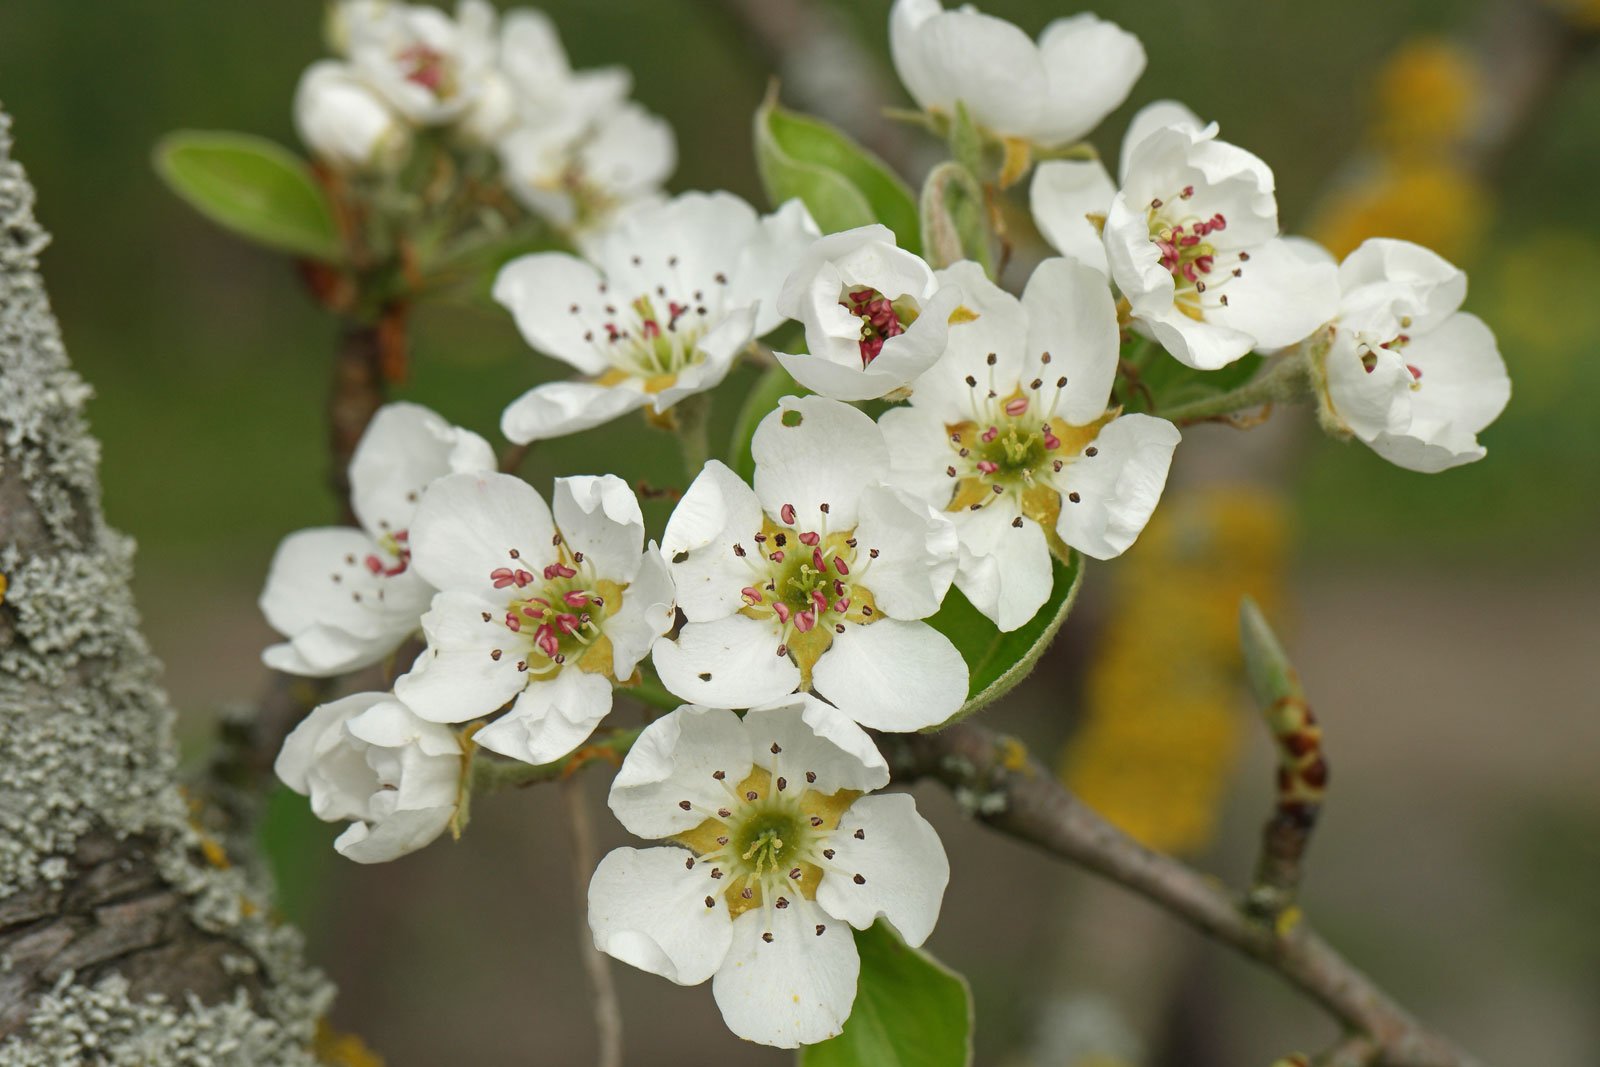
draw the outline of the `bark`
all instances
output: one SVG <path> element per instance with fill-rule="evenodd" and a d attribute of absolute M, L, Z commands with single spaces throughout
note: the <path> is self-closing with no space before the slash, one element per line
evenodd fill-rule
<path fill-rule="evenodd" d="M 312 1041 L 333 990 L 303 959 L 299 933 L 268 918 L 271 903 L 240 861 L 198 830 L 177 784 L 172 710 L 157 682 L 159 667 L 142 637 L 129 588 L 133 544 L 103 522 L 97 471 L 98 448 L 82 416 L 89 389 L 71 369 L 37 267 L 48 238 L 33 219 L 33 190 L 11 155 L 10 120 L 0 111 L 0 1064 L 313 1064 Z"/>

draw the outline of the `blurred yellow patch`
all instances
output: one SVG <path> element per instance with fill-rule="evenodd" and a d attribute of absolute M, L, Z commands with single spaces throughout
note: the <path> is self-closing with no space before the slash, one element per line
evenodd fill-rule
<path fill-rule="evenodd" d="M 5 599 L 5 594 L 8 587 L 8 581 L 6 577 L 3 573 L 0 573 L 0 604 L 3 604 Z"/>
<path fill-rule="evenodd" d="M 1446 162 L 1382 163 L 1352 184 L 1330 193 L 1308 231 L 1340 259 L 1370 237 L 1381 236 L 1408 240 L 1432 249 L 1455 263 L 1468 259 L 1483 233 L 1491 211 L 1490 197 L 1479 181 Z"/>
<path fill-rule="evenodd" d="M 384 1060 L 357 1035 L 338 1032 L 325 1019 L 319 1021 L 313 1050 L 320 1062 L 328 1067 L 384 1067 Z"/>
<path fill-rule="evenodd" d="M 1517 243 L 1497 247 L 1491 271 L 1477 295 L 1487 297 L 1480 313 L 1494 325 L 1503 349 L 1520 357 L 1539 356 L 1569 360 L 1591 351 L 1600 337 L 1600 303 L 1594 299 L 1594 280 L 1587 271 L 1573 269 L 1574 265 L 1600 261 L 1600 239 L 1564 230 L 1543 230 Z"/>
<path fill-rule="evenodd" d="M 1461 139 L 1469 129 L 1478 105 L 1480 78 L 1468 54 L 1454 44 L 1438 38 L 1418 38 L 1401 47 L 1378 73 L 1375 85 L 1375 106 L 1374 133 L 1385 150 L 1397 155 L 1429 156 Z"/>
<path fill-rule="evenodd" d="M 1120 828 L 1151 848 L 1174 853 L 1194 853 L 1209 844 L 1247 718 L 1240 703 L 1237 606 L 1247 592 L 1272 609 L 1280 600 L 1287 531 L 1287 507 L 1277 496 L 1253 488 L 1208 486 L 1202 493 L 1169 492 L 1139 542 L 1115 570 L 1116 609 L 1087 682 L 1084 723 L 1063 756 L 1061 775 L 1068 786 Z"/>

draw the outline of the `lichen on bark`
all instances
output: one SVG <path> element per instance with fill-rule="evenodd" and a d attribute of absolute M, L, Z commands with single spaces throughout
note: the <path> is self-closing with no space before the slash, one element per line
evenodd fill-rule
<path fill-rule="evenodd" d="M 305 963 L 299 932 L 271 919 L 266 891 L 197 830 L 177 781 L 172 709 L 158 683 L 159 667 L 143 638 L 129 590 L 134 545 L 103 522 L 98 477 L 99 450 L 82 415 L 90 390 L 71 368 L 37 266 L 48 237 L 33 218 L 33 189 L 11 155 L 10 119 L 0 110 L 0 802 L 0 1064 L 313 1064 L 311 1041 L 333 993 L 323 976 Z"/>

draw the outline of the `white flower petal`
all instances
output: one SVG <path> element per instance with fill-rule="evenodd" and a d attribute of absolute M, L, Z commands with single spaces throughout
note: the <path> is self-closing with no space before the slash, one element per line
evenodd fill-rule
<path fill-rule="evenodd" d="M 833 706 L 808 694 L 796 694 L 781 701 L 748 711 L 743 721 L 751 744 L 752 760 L 776 776 L 788 776 L 797 783 L 802 775 L 807 776 L 809 788 L 828 795 L 845 789 L 867 792 L 887 786 L 890 776 L 886 761 L 863 728 Z M 775 743 L 780 751 L 772 752 Z"/>
<path fill-rule="evenodd" d="M 939 284 L 955 286 L 961 294 L 961 305 L 978 316 L 972 321 L 951 326 L 945 355 L 912 385 L 916 405 L 933 413 L 947 424 L 974 418 L 974 389 L 1008 389 L 1018 381 L 1023 369 L 1028 322 L 1019 300 L 992 283 L 977 264 L 965 260 L 937 273 Z M 991 353 L 996 359 L 994 366 L 987 363 Z M 969 386 L 966 380 L 970 375 L 977 386 Z"/>
<path fill-rule="evenodd" d="M 588 892 L 588 920 L 598 949 L 626 963 L 682 985 L 694 985 L 711 978 L 726 956 L 734 936 L 721 885 L 710 878 L 708 867 L 694 864 L 687 850 L 667 847 L 644 849 L 620 848 L 604 857 L 594 873 Z"/>
<path fill-rule="evenodd" d="M 425 846 L 443 834 L 455 812 L 454 804 L 444 807 L 394 812 L 374 823 L 354 822 L 334 840 L 334 848 L 353 862 L 368 863 L 387 862 Z"/>
<path fill-rule="evenodd" d="M 1172 454 L 1181 437 L 1176 427 L 1166 420 L 1142 414 L 1121 415 L 1100 430 L 1095 441 L 1096 457 L 1082 457 L 1069 464 L 1057 482 L 1064 493 L 1056 532 L 1066 544 L 1097 559 L 1113 558 L 1127 549 L 1142 531 L 1160 498 L 1169 471 Z M 1074 503 L 1069 495 L 1075 492 L 1080 498 Z"/>
<path fill-rule="evenodd" d="M 1040 263 L 1030 278 L 1021 301 L 1027 317 L 1027 353 L 1031 359 L 1042 359 L 1041 353 L 1051 353 L 1051 363 L 1036 365 L 1037 377 L 1053 383 L 1063 376 L 1067 379 L 1054 408 L 1057 415 L 1073 425 L 1087 424 L 1103 414 L 1108 404 L 1119 361 L 1120 344 L 1116 308 L 1104 275 L 1088 266 L 1069 259 L 1053 258 Z"/>
<path fill-rule="evenodd" d="M 735 614 L 711 621 L 685 623 L 676 640 L 663 639 L 654 645 L 653 664 L 662 683 L 675 695 L 687 701 L 729 708 L 746 708 L 774 701 L 793 692 L 800 682 L 799 670 L 787 656 L 777 655 L 780 638 L 772 622 Z"/>
<path fill-rule="evenodd" d="M 396 401 L 377 410 L 356 448 L 350 463 L 351 505 L 362 526 L 374 536 L 407 530 L 423 492 L 433 480 L 451 473 L 495 470 L 496 458 L 490 445 L 480 435 L 455 427 L 429 409 L 417 404 Z"/>
<path fill-rule="evenodd" d="M 762 530 L 762 509 L 754 491 L 728 467 L 716 460 L 708 462 L 675 507 L 663 534 L 662 553 L 671 563 L 671 574 L 677 589 L 677 605 L 691 621 L 707 621 L 729 615 L 745 606 L 739 590 L 750 582 L 753 571 L 732 547 Z"/>
<path fill-rule="evenodd" d="M 1109 273 L 1100 227 L 1089 218 L 1096 215 L 1103 222 L 1117 190 L 1100 160 L 1084 161 L 1048 161 L 1037 166 L 1030 188 L 1030 207 L 1035 222 L 1046 241 L 1062 255 L 1076 260 L 1105 274 Z"/>
<path fill-rule="evenodd" d="M 608 300 L 601 274 L 585 261 L 569 254 L 549 252 L 522 256 L 507 263 L 497 275 L 492 292 L 493 298 L 510 311 L 522 336 L 535 349 L 566 362 L 585 374 L 599 374 L 610 365 L 595 339 L 604 336 L 603 323 L 609 319 L 604 310 Z"/>
<path fill-rule="evenodd" d="M 1251 249 L 1249 262 L 1241 268 L 1242 274 L 1227 281 L 1228 305 L 1206 309 L 1207 321 L 1251 335 L 1257 348 L 1274 349 L 1297 343 L 1336 316 L 1339 305 L 1339 282 L 1336 268 L 1322 256 L 1302 256 L 1298 245 L 1277 238 Z"/>
<path fill-rule="evenodd" d="M 510 711 L 475 734 L 473 740 L 486 749 L 535 765 L 547 764 L 567 756 L 587 739 L 612 708 L 612 683 L 607 677 L 568 666 L 549 681 L 533 680 L 517 698 Z"/>
<path fill-rule="evenodd" d="M 1125 100 L 1146 66 L 1146 54 L 1138 38 L 1116 25 L 1085 12 L 1050 22 L 1039 37 L 1039 49 L 1048 84 L 1048 98 L 1029 134 L 1032 139 L 1046 146 L 1076 141 L 1085 136 Z"/>
<path fill-rule="evenodd" d="M 573 476 L 555 479 L 552 497 L 553 518 L 566 544 L 594 567 L 598 575 L 625 584 L 631 581 L 640 564 L 644 535 L 644 519 L 632 487 L 620 478 L 610 474 L 601 476 Z"/>
<path fill-rule="evenodd" d="M 507 631 L 493 603 L 460 591 L 438 593 L 431 608 L 421 619 L 429 646 L 409 671 L 395 682 L 395 694 L 425 720 L 444 723 L 464 721 L 494 712 L 522 690 L 529 678 L 515 666 L 527 649 L 527 639 Z M 497 647 L 503 653 L 498 657 L 491 655 Z"/>
<path fill-rule="evenodd" d="M 563 436 L 600 426 L 622 415 L 645 406 L 652 398 L 632 381 L 615 386 L 606 386 L 580 381 L 547 382 L 536 386 L 511 403 L 502 414 L 501 432 L 510 441 L 521 444 Z"/>
<path fill-rule="evenodd" d="M 882 618 L 869 625 L 848 625 L 817 662 L 813 677 L 816 691 L 865 727 L 895 732 L 909 732 L 944 723 L 966 700 L 969 678 L 967 666 L 950 640 L 924 622 Z"/>
<path fill-rule="evenodd" d="M 412 565 L 422 577 L 441 590 L 460 590 L 503 603 L 503 596 L 497 596 L 492 573 L 501 568 L 524 568 L 537 574 L 556 554 L 552 541 L 556 530 L 549 508 L 536 490 L 515 476 L 490 472 L 450 475 L 433 483 L 418 509 L 411 529 Z"/>
<path fill-rule="evenodd" d="M 788 909 L 762 908 L 745 912 L 732 923 L 732 943 L 713 980 L 713 994 L 730 1030 L 744 1039 L 785 1049 L 820 1042 L 839 1033 L 854 1004 L 860 961 L 848 924 L 835 920 L 810 901 L 799 898 Z"/>
<path fill-rule="evenodd" d="M 862 493 L 856 537 L 863 551 L 878 549 L 879 557 L 871 560 L 860 580 L 871 590 L 877 608 L 891 618 L 920 619 L 936 613 L 955 575 L 960 547 L 956 529 L 944 515 L 899 489 L 882 484 L 870 486 Z"/>
<path fill-rule="evenodd" d="M 1038 118 L 1051 91 L 1037 45 L 1015 25 L 966 7 L 929 13 L 930 4 L 899 0 L 891 13 L 891 48 L 896 68 L 911 94 L 923 108 L 952 114 L 957 100 L 963 102 L 975 123 L 1000 135 L 1029 136 L 1038 126 Z"/>
<path fill-rule="evenodd" d="M 946 425 L 918 397 L 912 405 L 892 408 L 879 417 L 878 424 L 890 452 L 892 473 L 888 481 L 895 486 L 912 494 L 941 510 L 950 503 L 956 485 L 946 470 L 950 466 Z"/>
<path fill-rule="evenodd" d="M 849 529 L 857 523 L 857 500 L 865 487 L 889 474 L 888 449 L 873 419 L 850 406 L 825 397 L 782 397 L 778 408 L 760 421 L 751 445 L 756 466 L 754 489 L 766 513 L 777 518 L 788 504 L 797 512 L 795 526 L 801 529 Z M 830 508 L 825 520 L 820 506 L 825 504 Z"/>
<path fill-rule="evenodd" d="M 1140 142 L 1157 130 L 1172 126 L 1190 126 L 1196 135 L 1207 129 L 1207 125 L 1191 110 L 1180 102 L 1169 100 L 1157 100 L 1143 107 L 1131 119 L 1124 135 L 1119 162 L 1119 175 L 1127 175 L 1131 154 Z"/>
<path fill-rule="evenodd" d="M 1429 249 L 1406 241 L 1376 238 L 1367 240 L 1340 263 L 1337 282 L 1347 296 L 1371 285 L 1400 287 L 1406 294 L 1405 306 L 1397 313 L 1410 316 L 1413 321 L 1407 329 L 1417 334 L 1425 334 L 1435 329 L 1459 308 L 1466 295 L 1467 279 L 1464 273 Z"/>
<path fill-rule="evenodd" d="M 1413 379 L 1399 353 L 1379 348 L 1364 350 L 1349 330 L 1338 328 L 1324 360 L 1328 397 L 1335 414 L 1350 432 L 1366 442 L 1386 432 L 1403 433 L 1411 420 L 1412 393 L 1410 389 Z M 1369 371 L 1363 360 L 1363 353 L 1370 355 L 1372 365 Z"/>
<path fill-rule="evenodd" d="M 1032 619 L 1050 596 L 1054 585 L 1049 547 L 1043 530 L 1038 523 L 1025 518 L 1019 526 L 1013 524 L 1021 514 L 1014 497 L 1008 496 L 978 510 L 954 517 L 961 544 L 961 561 L 955 583 L 969 602 L 1005 633 L 1015 629 Z"/>
<path fill-rule="evenodd" d="M 311 796 L 311 775 L 315 765 L 341 744 L 341 735 L 346 722 L 376 705 L 392 698 L 387 693 L 366 692 L 354 694 L 315 707 L 286 737 L 274 764 L 274 772 L 289 788 L 302 795 Z M 355 818 L 371 789 L 367 787 L 367 774 L 340 791 L 346 794 L 339 807 L 349 813 L 329 816 L 333 818 Z"/>
<path fill-rule="evenodd" d="M 1237 361 L 1256 347 L 1254 336 L 1238 330 L 1211 322 L 1192 319 L 1173 308 L 1156 313 L 1135 312 L 1136 318 L 1168 353 L 1185 365 L 1202 370 L 1215 370 Z"/>
<path fill-rule="evenodd" d="M 950 873 L 948 858 L 935 829 L 918 813 L 913 799 L 904 793 L 861 797 L 846 811 L 829 843 L 835 850 L 831 871 L 825 874 L 817 890 L 816 901 L 825 911 L 865 930 L 881 915 L 888 920 L 910 946 L 922 945 L 935 926 Z M 860 875 L 863 880 L 858 884 L 852 875 Z"/>
<path fill-rule="evenodd" d="M 656 639 L 670 630 L 676 617 L 674 584 L 665 560 L 654 542 L 650 542 L 641 555 L 641 563 L 623 594 L 622 606 L 605 620 L 604 629 L 613 649 L 612 673 L 616 679 L 625 680 L 631 677 L 638 663 L 649 654 Z"/>
<path fill-rule="evenodd" d="M 726 800 L 727 792 L 713 772 L 722 771 L 726 781 L 739 782 L 749 775 L 752 765 L 750 738 L 739 717 L 727 709 L 685 706 L 647 725 L 628 753 L 611 786 L 608 803 L 618 820 L 632 833 L 642 838 L 663 838 L 695 828 Z M 680 807 L 687 799 L 690 809 Z"/>

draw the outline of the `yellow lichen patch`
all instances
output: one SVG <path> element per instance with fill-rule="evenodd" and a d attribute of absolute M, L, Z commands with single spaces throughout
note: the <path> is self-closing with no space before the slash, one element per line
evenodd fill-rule
<path fill-rule="evenodd" d="M 1088 803 L 1143 844 L 1169 852 L 1192 853 L 1209 844 L 1243 730 L 1249 722 L 1239 701 L 1236 613 L 1240 597 L 1247 593 L 1269 607 L 1280 600 L 1287 531 L 1286 505 L 1277 496 L 1253 489 L 1208 486 L 1203 492 L 1168 494 L 1136 546 L 1115 570 L 1116 609 L 1104 637 L 1103 652 L 1087 679 L 1084 723 L 1062 757 L 1062 778 Z"/>
<path fill-rule="evenodd" d="M 1013 773 L 1025 770 L 1028 765 L 1028 752 L 1025 745 L 1017 738 L 1007 735 L 1000 738 L 997 745 L 1000 758 L 1000 763 L 1003 768 Z"/>
<path fill-rule="evenodd" d="M 318 1021 L 313 1050 L 319 1062 L 328 1067 L 384 1067 L 384 1060 L 357 1035 L 338 1032 L 324 1019 Z"/>
<path fill-rule="evenodd" d="M 0 573 L 0 604 L 4 603 L 6 592 L 8 588 L 8 580 L 4 573 Z"/>
<path fill-rule="evenodd" d="M 1300 924 L 1304 916 L 1302 910 L 1297 906 L 1290 906 L 1282 911 L 1277 917 L 1274 924 L 1276 933 L 1280 937 L 1286 937 Z"/>
<path fill-rule="evenodd" d="M 1376 78 L 1374 133 L 1384 150 L 1397 155 L 1428 156 L 1456 142 L 1469 132 L 1478 108 L 1480 77 L 1467 53 L 1450 42 L 1436 38 L 1419 38 L 1407 43 L 1390 58 Z"/>
<path fill-rule="evenodd" d="M 1340 259 L 1370 237 L 1383 236 L 1411 241 L 1432 249 L 1453 262 L 1469 258 L 1491 216 L 1489 197 L 1479 181 L 1449 163 L 1420 162 L 1380 165 L 1355 184 L 1331 194 L 1319 212 L 1309 232 Z"/>

